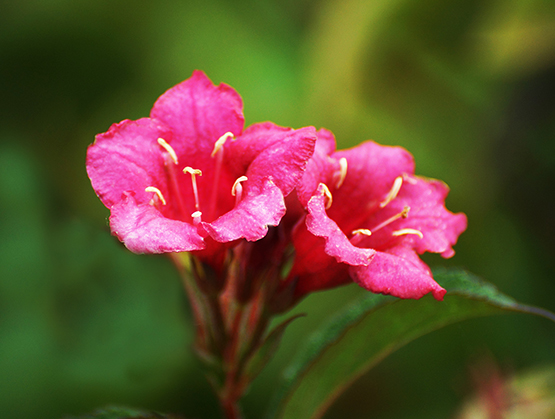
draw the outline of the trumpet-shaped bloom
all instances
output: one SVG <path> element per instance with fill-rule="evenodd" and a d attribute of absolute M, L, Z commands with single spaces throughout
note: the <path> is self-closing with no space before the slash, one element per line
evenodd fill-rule
<path fill-rule="evenodd" d="M 263 237 L 269 226 L 278 224 L 285 212 L 284 197 L 291 192 L 302 177 L 308 160 L 313 153 L 316 137 L 313 127 L 295 130 L 268 123 L 256 124 L 243 131 L 244 121 L 242 99 L 232 88 L 224 84 L 216 86 L 200 71 L 195 71 L 191 78 L 166 91 L 155 103 L 149 117 L 134 121 L 128 120 L 112 125 L 106 133 L 99 134 L 87 154 L 87 171 L 94 189 L 101 200 L 111 211 L 110 226 L 113 233 L 132 251 L 138 253 L 152 253 L 194 251 L 243 238 L 253 242 Z"/>
<path fill-rule="evenodd" d="M 352 281 L 373 292 L 393 295 L 402 298 L 419 298 L 430 292 L 440 301 L 446 291 L 434 281 L 430 269 L 418 256 L 426 251 L 439 253 L 448 258 L 454 254 L 452 247 L 467 225 L 466 215 L 450 213 L 443 205 L 449 189 L 440 181 L 414 176 L 414 162 L 412 156 L 403 148 L 382 146 L 370 141 L 348 150 L 334 152 L 330 142 L 330 132 L 320 131 L 315 151 L 298 191 L 299 200 L 307 210 L 305 222 L 298 225 L 292 236 L 297 256 L 289 278 L 297 280 L 296 293 L 301 296 L 311 291 L 333 287 Z"/>

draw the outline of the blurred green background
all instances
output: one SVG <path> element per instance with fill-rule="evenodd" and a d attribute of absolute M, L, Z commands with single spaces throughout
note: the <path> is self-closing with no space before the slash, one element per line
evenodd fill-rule
<path fill-rule="evenodd" d="M 227 0 L 134 2 L 129 0 L 4 0 L 0 10 L 0 417 L 20 419 L 82 414 L 109 403 L 184 413 L 197 418 L 219 417 L 213 397 L 190 350 L 192 339 L 191 320 L 176 272 L 164 256 L 137 256 L 125 250 L 109 233 L 106 210 L 94 194 L 85 172 L 85 148 L 114 122 L 147 116 L 155 98 L 199 68 L 216 83 L 226 82 L 243 96 L 247 124 L 267 120 L 293 127 L 313 125 L 333 130 L 342 149 L 367 139 L 404 146 L 415 155 L 418 174 L 439 178 L 450 184 L 449 209 L 468 213 L 469 227 L 456 246 L 457 256 L 447 261 L 435 256 L 425 258 L 432 265 L 461 266 L 487 279 L 518 300 L 555 311 L 555 216 L 555 3 L 551 0 L 284 0 Z M 484 356 L 496 359 L 504 371 L 518 371 L 555 362 L 555 326 L 546 320 L 520 314 L 463 322 L 420 339 L 397 352 L 360 380 L 333 406 L 326 418 L 431 418 L 452 416 L 473 388 L 468 372 Z M 256 381 L 244 403 L 248 418 L 260 418 L 277 381 L 303 337 L 362 289 L 352 286 L 308 297 L 297 309 L 310 315 L 293 323 L 276 358 Z"/>

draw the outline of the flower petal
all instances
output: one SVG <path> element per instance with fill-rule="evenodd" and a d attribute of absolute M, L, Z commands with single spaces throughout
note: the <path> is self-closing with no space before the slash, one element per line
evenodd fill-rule
<path fill-rule="evenodd" d="M 351 282 L 348 271 L 348 265 L 337 262 L 335 258 L 326 254 L 325 249 L 325 239 L 315 236 L 308 231 L 304 220 L 301 220 L 299 224 L 294 228 L 292 238 L 293 243 L 295 250 L 295 257 L 294 264 L 288 277 L 288 281 L 294 280 L 298 281 L 295 288 L 295 296 L 300 297 L 310 292 L 332 288 Z"/>
<path fill-rule="evenodd" d="M 312 197 L 308 203 L 308 214 L 306 218 L 306 225 L 308 230 L 314 235 L 325 239 L 325 253 L 333 257 L 339 262 L 341 262 L 356 266 L 361 265 L 368 265 L 376 252 L 372 249 L 365 249 L 353 246 L 342 230 L 338 227 L 337 223 L 326 215 L 325 203 L 326 197 L 322 194 L 317 194 Z M 322 186 L 318 189 L 321 190 Z"/>
<path fill-rule="evenodd" d="M 350 274 L 354 281 L 364 288 L 376 293 L 389 294 L 401 298 L 419 299 L 430 291 L 438 301 L 442 301 L 446 291 L 433 280 L 430 270 L 419 258 L 413 250 L 405 247 L 399 246 L 387 252 L 377 252 L 368 266 L 355 266 L 350 268 Z"/>
<path fill-rule="evenodd" d="M 171 128 L 175 136 L 179 136 L 180 142 L 188 148 L 183 152 L 189 155 L 201 154 L 205 156 L 211 153 L 215 143 L 225 132 L 230 132 L 237 136 L 241 134 L 244 123 L 242 99 L 233 88 L 223 83 L 216 87 L 203 72 L 196 70 L 190 78 L 166 91 L 155 103 L 151 111 L 151 117 L 161 121 Z"/>
<path fill-rule="evenodd" d="M 329 216 L 334 220 L 346 231 L 351 231 L 360 227 L 360 223 L 370 214 L 375 211 L 391 189 L 395 179 L 405 173 L 414 173 L 414 161 L 411 154 L 401 147 L 382 146 L 372 141 L 368 141 L 356 147 L 334 153 L 333 158 L 338 159 L 345 157 L 348 163 L 347 174 L 341 187 L 337 190 L 331 189 L 335 202 L 341 205 L 333 205 L 328 212 Z"/>
<path fill-rule="evenodd" d="M 128 249 L 135 253 L 156 253 L 189 251 L 204 249 L 205 245 L 202 238 L 195 227 L 185 222 L 165 218 L 153 205 L 138 203 L 132 193 L 125 193 L 120 202 L 111 207 L 110 226 L 112 231 L 125 245 Z"/>
<path fill-rule="evenodd" d="M 314 127 L 307 127 L 295 130 L 278 126 L 269 122 L 256 124 L 246 129 L 244 133 L 228 146 L 230 163 L 238 174 L 245 174 L 251 182 L 247 183 L 247 189 L 251 185 L 270 178 L 282 192 L 284 196 L 288 195 L 301 179 L 308 160 L 313 155 L 316 139 L 316 135 Z"/>
<path fill-rule="evenodd" d="M 463 213 L 454 214 L 445 208 L 444 202 L 449 190 L 444 183 L 436 180 L 406 175 L 406 179 L 395 200 L 391 201 L 387 206 L 367 219 L 364 224 L 369 228 L 400 212 L 406 207 L 410 208 L 407 218 L 401 218 L 380 230 L 364 241 L 364 245 L 382 250 L 400 244 L 415 249 L 420 255 L 426 251 L 439 253 L 444 257 L 450 257 L 454 255 L 452 247 L 456 242 L 459 235 L 466 229 L 467 223 L 466 217 Z M 392 233 L 404 229 L 413 229 L 422 232 L 422 237 L 410 234 L 392 239 Z"/>
<path fill-rule="evenodd" d="M 107 132 L 97 135 L 94 143 L 87 150 L 87 172 L 93 187 L 102 202 L 109 208 L 120 201 L 124 192 L 135 191 L 135 198 L 138 203 L 148 203 L 153 195 L 144 191 L 147 186 L 155 186 L 165 195 L 167 191 L 167 183 L 164 168 L 164 160 L 162 152 L 157 142 L 158 137 L 164 137 L 168 139 L 171 135 L 166 127 L 148 118 L 144 118 L 136 121 L 125 120 L 117 124 L 113 124 Z"/>
<path fill-rule="evenodd" d="M 305 171 L 302 180 L 297 187 L 297 195 L 301 204 L 305 207 L 320 183 L 324 183 L 332 187 L 331 183 L 334 173 L 339 170 L 339 162 L 329 156 L 335 151 L 335 139 L 332 133 L 324 129 L 320 129 L 317 133 L 317 139 L 313 155 L 309 160 Z"/>
<path fill-rule="evenodd" d="M 215 240 L 219 242 L 227 242 L 243 238 L 250 241 L 255 241 L 260 239 L 265 236 L 268 230 L 268 226 L 277 226 L 285 213 L 285 206 L 283 194 L 277 186 L 270 180 L 266 180 L 263 184 L 258 187 L 250 187 L 246 195 L 236 207 L 223 215 L 216 220 L 210 223 L 201 222 L 201 227 Z"/>

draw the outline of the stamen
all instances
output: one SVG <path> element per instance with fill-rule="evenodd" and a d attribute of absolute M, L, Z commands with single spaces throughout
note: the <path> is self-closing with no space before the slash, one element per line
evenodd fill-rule
<path fill-rule="evenodd" d="M 202 212 L 200 211 L 195 211 L 195 212 L 191 214 L 191 216 L 193 219 L 193 223 L 195 226 L 199 224 L 201 221 Z"/>
<path fill-rule="evenodd" d="M 403 210 L 399 213 L 394 215 L 388 219 L 381 223 L 376 227 L 372 229 L 373 233 L 388 225 L 400 218 L 407 218 L 410 208 L 409 206 L 405 206 Z"/>
<path fill-rule="evenodd" d="M 400 176 L 395 179 L 392 187 L 384 201 L 383 200 L 380 204 L 380 208 L 384 208 L 387 205 L 394 199 L 395 199 L 398 193 L 399 192 L 403 182 L 403 178 L 404 177 Z"/>
<path fill-rule="evenodd" d="M 145 192 L 151 192 L 156 194 L 156 195 L 162 203 L 164 205 L 166 205 L 166 201 L 163 196 L 160 190 L 157 188 L 153 186 L 148 186 L 150 187 L 145 188 Z M 151 200 L 151 204 L 153 203 Z"/>
<path fill-rule="evenodd" d="M 420 231 L 415 229 L 409 228 L 403 228 L 405 229 L 398 230 L 393 232 L 392 235 L 395 236 L 399 236 L 411 234 L 419 236 L 422 240 L 423 236 L 423 233 Z"/>
<path fill-rule="evenodd" d="M 174 150 L 164 139 L 160 138 L 159 137 L 157 141 L 160 146 L 161 146 L 167 151 L 176 166 L 178 163 L 178 159 L 176 154 Z"/>
<path fill-rule="evenodd" d="M 184 174 L 185 173 L 189 173 L 191 175 L 193 191 L 195 200 L 195 207 L 198 213 L 199 211 L 200 213 L 199 201 L 198 190 L 196 180 L 196 175 L 202 176 L 202 171 L 198 169 L 194 169 L 188 166 L 183 169 Z"/>
<path fill-rule="evenodd" d="M 232 196 L 240 195 L 242 191 L 242 188 L 241 183 L 249 179 L 247 177 L 243 175 L 244 176 L 241 176 L 237 179 L 236 180 L 233 185 L 231 191 Z"/>
<path fill-rule="evenodd" d="M 368 229 L 355 229 L 357 230 L 353 230 L 351 234 L 354 235 L 362 235 L 369 236 L 373 233 Z"/>
<path fill-rule="evenodd" d="M 351 234 L 353 235 L 350 240 L 351 244 L 356 245 L 361 242 L 364 237 L 368 237 L 371 236 L 372 232 L 370 230 L 366 229 L 356 229 L 358 230 L 353 230 Z"/>
<path fill-rule="evenodd" d="M 326 184 L 322 183 L 320 183 L 319 186 L 322 190 L 320 192 L 322 196 L 326 196 L 327 199 L 325 204 L 325 208 L 328 209 L 330 208 L 333 202 L 333 198 L 331 193 L 329 189 Z"/>
<path fill-rule="evenodd" d="M 234 138 L 234 134 L 231 132 L 227 132 L 223 135 L 215 142 L 213 150 L 210 157 L 214 157 L 219 150 L 223 147 L 228 138 Z"/>
<path fill-rule="evenodd" d="M 348 165 L 347 160 L 345 157 L 341 157 L 338 162 L 340 166 L 339 172 L 334 173 L 335 186 L 338 190 L 342 185 L 345 179 L 346 178 Z"/>
<path fill-rule="evenodd" d="M 415 179 L 409 175 L 405 173 L 404 175 L 403 173 L 403 180 L 410 184 L 414 185 L 418 183 L 416 179 Z"/>

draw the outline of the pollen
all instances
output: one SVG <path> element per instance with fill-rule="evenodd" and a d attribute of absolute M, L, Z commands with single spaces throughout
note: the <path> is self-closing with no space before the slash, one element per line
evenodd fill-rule
<path fill-rule="evenodd" d="M 177 165 L 178 163 L 178 159 L 174 149 L 163 139 L 162 138 L 158 138 L 157 143 L 167 151 L 171 158 L 173 162 Z"/>
<path fill-rule="evenodd" d="M 400 176 L 395 179 L 392 187 L 385 199 L 385 200 L 380 203 L 380 208 L 384 208 L 387 205 L 394 199 L 396 198 L 399 192 L 403 182 L 403 178 L 404 177 Z"/>
<path fill-rule="evenodd" d="M 333 198 L 331 193 L 329 189 L 326 184 L 322 183 L 318 184 L 321 188 L 321 194 L 327 198 L 325 202 L 325 206 L 328 210 L 331 206 L 333 202 Z"/>
<path fill-rule="evenodd" d="M 398 237 L 396 236 L 409 235 L 416 235 L 420 237 L 422 240 L 423 236 L 423 233 L 420 231 L 415 229 L 409 228 L 406 228 L 395 231 L 393 231 L 392 235 Z"/>
<path fill-rule="evenodd" d="M 162 203 L 164 205 L 166 205 L 166 201 L 163 196 L 160 190 L 157 188 L 153 186 L 148 186 L 150 187 L 145 188 L 145 192 L 151 192 L 155 194 L 157 194 L 156 195 Z"/>
<path fill-rule="evenodd" d="M 228 138 L 234 138 L 234 134 L 231 132 L 227 132 L 224 134 L 215 142 L 213 150 L 210 157 L 213 157 L 221 150 Z"/>
<path fill-rule="evenodd" d="M 236 179 L 232 187 L 231 192 L 232 196 L 241 195 L 242 188 L 241 183 L 248 180 L 247 176 L 242 175 L 237 179 Z"/>

